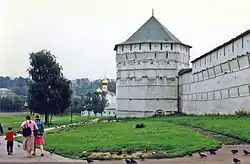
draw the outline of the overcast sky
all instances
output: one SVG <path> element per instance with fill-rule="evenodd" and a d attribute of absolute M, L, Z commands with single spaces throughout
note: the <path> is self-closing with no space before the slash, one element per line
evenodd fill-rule
<path fill-rule="evenodd" d="M 250 28 L 249 9 L 250 1 L 246 0 L 0 0 L 0 75 L 9 76 L 28 76 L 26 71 L 29 66 L 28 59 L 29 53 L 43 49 L 48 49 L 56 55 L 57 59 L 63 67 L 63 72 L 66 77 L 72 79 L 86 77 L 92 79 L 107 77 L 115 78 L 116 74 L 115 53 L 113 49 L 116 44 L 124 41 L 129 37 L 145 22 L 151 17 L 152 8 L 154 8 L 154 16 L 180 40 L 184 43 L 192 46 L 191 53 L 191 60 L 201 55 Z"/>

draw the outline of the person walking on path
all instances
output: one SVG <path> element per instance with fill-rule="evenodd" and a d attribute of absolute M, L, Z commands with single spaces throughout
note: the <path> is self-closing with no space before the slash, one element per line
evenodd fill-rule
<path fill-rule="evenodd" d="M 23 149 L 27 151 L 27 158 L 31 158 L 31 152 L 33 151 L 34 147 L 34 139 L 35 139 L 34 135 L 34 131 L 38 130 L 37 123 L 36 125 L 35 121 L 31 120 L 30 116 L 26 116 L 26 120 L 21 124 L 21 127 L 23 131 L 22 133 L 23 135 Z"/>
<path fill-rule="evenodd" d="M 38 130 L 36 131 L 34 131 L 35 136 L 34 147 L 34 153 L 31 155 L 36 155 L 36 145 L 39 145 L 41 153 L 41 157 L 45 156 L 44 155 L 43 151 L 45 143 L 43 133 L 44 135 L 44 123 L 39 117 L 39 115 L 36 115 L 36 118 L 35 123 L 37 124 L 38 128 Z"/>
<path fill-rule="evenodd" d="M 3 131 L 2 123 L 0 121 L 0 134 L 1 136 L 4 132 Z"/>
<path fill-rule="evenodd" d="M 16 136 L 16 133 L 12 131 L 12 127 L 8 127 L 8 132 L 6 132 L 6 136 L 5 139 L 7 142 L 7 149 L 8 155 L 12 155 L 13 153 L 13 148 L 14 140 L 14 136 Z"/>

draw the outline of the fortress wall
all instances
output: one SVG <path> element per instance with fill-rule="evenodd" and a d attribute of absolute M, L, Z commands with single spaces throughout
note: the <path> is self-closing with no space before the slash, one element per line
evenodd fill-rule
<path fill-rule="evenodd" d="M 193 114 L 217 113 L 226 114 L 232 114 L 238 110 L 244 110 L 249 111 L 250 107 L 250 56 L 249 52 L 244 54 L 239 54 L 235 57 L 229 60 L 205 69 L 198 72 L 187 73 L 181 76 L 181 83 L 182 93 L 181 97 L 182 101 L 182 110 L 184 113 Z"/>

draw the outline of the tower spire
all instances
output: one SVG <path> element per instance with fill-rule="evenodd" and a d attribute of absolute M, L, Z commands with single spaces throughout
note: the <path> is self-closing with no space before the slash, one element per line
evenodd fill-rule
<path fill-rule="evenodd" d="M 154 9 L 152 7 L 152 16 L 154 16 Z"/>

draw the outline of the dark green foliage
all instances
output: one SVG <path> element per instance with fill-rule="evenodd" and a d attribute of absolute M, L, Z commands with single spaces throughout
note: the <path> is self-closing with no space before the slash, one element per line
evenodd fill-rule
<path fill-rule="evenodd" d="M 71 82 L 65 78 L 61 72 L 62 68 L 56 61 L 56 57 L 49 52 L 51 51 L 43 50 L 38 52 L 30 54 L 30 63 L 31 67 L 28 70 L 30 77 L 31 75 L 32 81 L 29 83 L 28 102 L 29 109 L 36 113 L 45 114 L 45 122 L 48 123 L 48 114 L 59 114 L 64 112 L 68 108 L 71 103 L 71 99 L 72 91 L 70 87 Z"/>
<path fill-rule="evenodd" d="M 21 96 L 13 95 L 9 96 L 0 98 L 0 108 L 1 112 L 6 111 L 8 112 L 13 111 L 17 112 L 20 111 L 24 110 L 24 108 L 25 98 Z"/>
<path fill-rule="evenodd" d="M 23 96 L 27 96 L 28 90 L 27 81 L 30 79 L 26 78 L 20 77 L 12 79 L 11 78 L 7 76 L 8 77 L 4 77 L 0 76 L 0 88 L 7 88 L 13 91 L 12 92 L 16 93 L 15 94 Z"/>
<path fill-rule="evenodd" d="M 136 127 L 134 128 L 144 128 L 146 126 L 142 123 L 136 124 Z"/>
<path fill-rule="evenodd" d="M 13 92 L 18 95 L 27 96 L 28 92 L 28 83 L 30 80 L 29 78 L 17 77 L 13 79 L 7 76 L 8 77 L 4 77 L 0 76 L 0 88 L 7 88 L 11 90 Z M 91 81 L 87 78 L 82 78 L 80 79 L 76 79 L 76 83 L 75 86 L 74 84 L 72 89 L 74 90 L 75 94 L 79 96 L 83 96 L 87 94 L 88 91 L 94 92 L 98 87 L 101 87 L 101 84 L 102 80 L 100 79 L 96 79 L 98 80 Z M 116 93 L 116 81 L 113 79 L 106 79 L 109 81 L 108 86 L 108 91 L 115 93 Z"/>
<path fill-rule="evenodd" d="M 103 92 L 99 94 L 97 92 L 93 92 L 89 91 L 84 98 L 83 109 L 83 110 L 92 111 L 96 114 L 98 113 L 102 113 L 105 109 L 107 105 L 106 94 L 107 93 Z"/>

